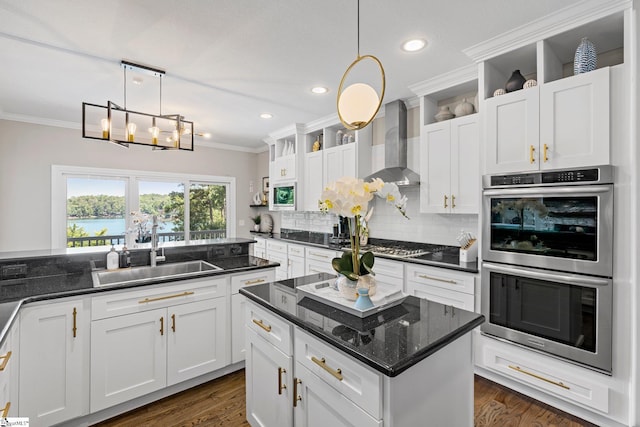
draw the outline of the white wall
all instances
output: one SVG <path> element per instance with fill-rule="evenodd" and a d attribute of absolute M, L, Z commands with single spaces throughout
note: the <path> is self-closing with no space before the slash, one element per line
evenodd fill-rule
<path fill-rule="evenodd" d="M 261 177 L 269 174 L 266 155 L 198 146 L 192 151 L 155 151 L 147 147 L 131 145 L 128 149 L 101 141 L 82 139 L 80 130 L 62 128 L 0 120 L 0 252 L 23 250 L 49 249 L 51 245 L 51 164 L 66 165 L 211 175 L 236 177 L 237 191 L 237 219 L 245 221 L 242 227 L 238 221 L 237 237 L 249 237 L 251 223 L 248 219 L 251 213 L 249 206 L 251 200 L 250 181 L 254 181 L 254 188 L 261 187 Z"/>

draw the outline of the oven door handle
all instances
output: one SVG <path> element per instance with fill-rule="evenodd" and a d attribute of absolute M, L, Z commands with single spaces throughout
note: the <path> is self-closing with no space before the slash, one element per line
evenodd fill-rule
<path fill-rule="evenodd" d="M 530 197 L 545 197 L 551 195 L 582 194 L 604 193 L 608 192 L 612 189 L 610 185 L 596 185 L 580 186 L 570 185 L 572 186 L 554 187 L 546 187 L 542 190 L 536 187 L 524 188 L 506 188 L 486 190 L 482 193 L 486 196 L 500 196 L 523 195 Z"/>
<path fill-rule="evenodd" d="M 520 267 L 510 267 L 484 262 L 483 262 L 482 266 L 497 272 L 534 278 L 571 284 L 586 285 L 594 287 L 597 286 L 608 286 L 611 282 L 606 279 L 602 279 L 569 274 L 556 273 L 556 272 L 551 273 L 542 272 Z"/>

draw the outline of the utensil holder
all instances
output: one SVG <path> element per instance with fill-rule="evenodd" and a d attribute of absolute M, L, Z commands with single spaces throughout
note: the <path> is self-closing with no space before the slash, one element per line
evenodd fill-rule
<path fill-rule="evenodd" d="M 467 246 L 460 248 L 459 258 L 461 262 L 467 263 L 476 261 L 478 256 L 478 245 L 476 239 L 472 239 Z"/>

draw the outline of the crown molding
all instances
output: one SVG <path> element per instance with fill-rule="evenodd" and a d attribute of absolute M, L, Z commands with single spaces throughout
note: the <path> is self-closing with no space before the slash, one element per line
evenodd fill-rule
<path fill-rule="evenodd" d="M 462 52 L 477 62 L 486 60 L 514 50 L 523 46 L 535 43 L 539 40 L 548 38 L 574 28 L 632 7 L 633 0 L 588 0 L 583 2 L 568 6 L 553 13 L 527 23 L 495 37 L 462 50 Z"/>
<path fill-rule="evenodd" d="M 409 86 L 409 89 L 418 96 L 422 96 L 437 92 L 441 90 L 447 89 L 457 85 L 470 82 L 478 79 L 478 65 L 474 63 L 451 71 L 421 82 Z"/>

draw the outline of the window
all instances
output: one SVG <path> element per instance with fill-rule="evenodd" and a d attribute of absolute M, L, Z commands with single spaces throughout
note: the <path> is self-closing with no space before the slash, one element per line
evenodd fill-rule
<path fill-rule="evenodd" d="M 231 237 L 235 237 L 235 178 L 197 175 L 189 175 L 62 166 L 52 166 L 52 248 L 121 245 L 132 247 L 149 244 L 153 217 L 157 218 L 159 224 L 158 231 L 159 242 L 182 241 Z"/>

